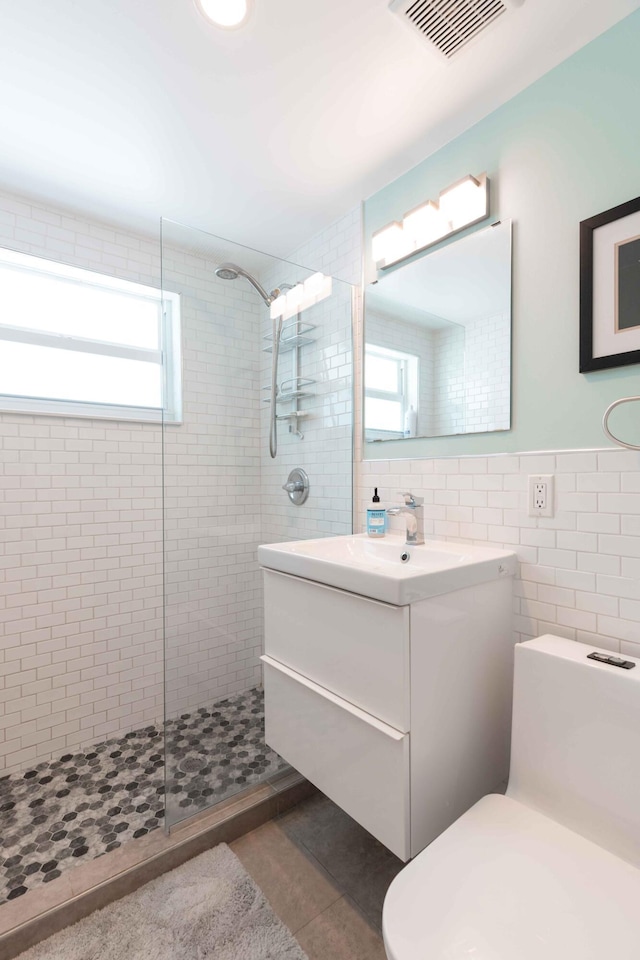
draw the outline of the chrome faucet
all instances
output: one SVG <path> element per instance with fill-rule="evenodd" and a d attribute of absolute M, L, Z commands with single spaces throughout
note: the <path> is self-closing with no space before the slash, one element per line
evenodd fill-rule
<path fill-rule="evenodd" d="M 400 493 L 404 498 L 404 506 L 392 507 L 387 509 L 387 514 L 391 516 L 404 515 L 406 523 L 406 545 L 417 545 L 424 544 L 424 512 L 423 510 L 424 498 L 414 496 L 411 492 Z"/>

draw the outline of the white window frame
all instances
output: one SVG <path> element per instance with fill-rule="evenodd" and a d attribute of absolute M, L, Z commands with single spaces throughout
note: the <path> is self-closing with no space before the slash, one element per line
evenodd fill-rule
<path fill-rule="evenodd" d="M 417 386 L 419 382 L 419 358 L 415 355 L 380 346 L 372 343 L 366 343 L 365 348 L 365 366 L 367 353 L 396 362 L 398 369 L 398 391 L 385 391 L 372 388 L 365 385 L 365 405 L 368 398 L 399 402 L 401 406 L 401 421 L 404 426 L 405 416 L 411 405 L 418 413 L 418 403 Z M 403 427 L 398 431 L 384 429 L 366 424 L 366 408 L 365 410 L 365 429 L 378 433 L 385 433 L 395 436 L 403 437 L 404 432 Z M 408 368 L 411 363 L 415 364 L 415 372 L 412 376 Z"/>
<path fill-rule="evenodd" d="M 113 277 L 45 258 L 24 254 L 0 247 L 0 262 L 16 266 L 26 271 L 51 275 L 60 279 L 152 301 L 158 305 L 159 341 L 163 349 L 155 350 L 71 335 L 45 332 L 40 330 L 0 323 L 0 350 L 4 341 L 10 341 L 154 363 L 161 366 L 163 387 L 163 407 L 147 407 L 10 395 L 0 393 L 0 411 L 40 415 L 179 424 L 182 420 L 182 391 L 180 295 L 137 283 Z"/>

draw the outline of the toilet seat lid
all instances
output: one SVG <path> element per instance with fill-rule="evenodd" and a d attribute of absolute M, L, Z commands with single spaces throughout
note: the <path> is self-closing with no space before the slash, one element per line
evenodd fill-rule
<path fill-rule="evenodd" d="M 491 795 L 484 798 L 439 837 L 395 878 L 387 894 L 383 912 L 383 931 L 388 960 L 579 960 L 601 960 L 610 956 L 620 960 L 637 960 L 640 956 L 640 870 L 543 815 L 507 797 Z"/>

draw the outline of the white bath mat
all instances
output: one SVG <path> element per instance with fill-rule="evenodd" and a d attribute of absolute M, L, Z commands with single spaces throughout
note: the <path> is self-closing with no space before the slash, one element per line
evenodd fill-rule
<path fill-rule="evenodd" d="M 20 955 L 19 960 L 308 960 L 289 931 L 274 914 L 261 891 L 226 844 L 221 844 L 80 921 Z"/>

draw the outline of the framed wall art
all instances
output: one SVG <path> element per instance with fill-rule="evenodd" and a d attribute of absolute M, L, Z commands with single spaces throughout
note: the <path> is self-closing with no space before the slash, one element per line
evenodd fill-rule
<path fill-rule="evenodd" d="M 580 372 L 589 372 L 631 364 L 640 363 L 640 196 L 580 223 Z"/>

